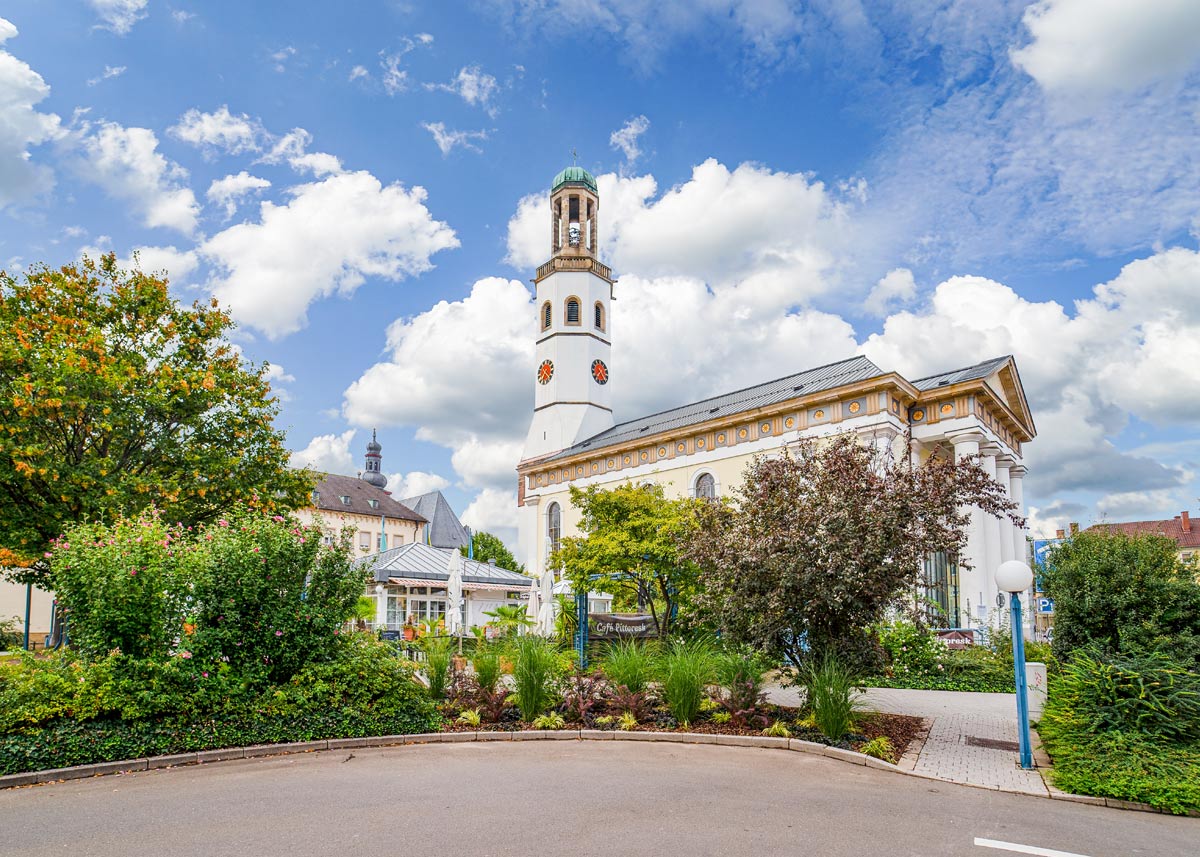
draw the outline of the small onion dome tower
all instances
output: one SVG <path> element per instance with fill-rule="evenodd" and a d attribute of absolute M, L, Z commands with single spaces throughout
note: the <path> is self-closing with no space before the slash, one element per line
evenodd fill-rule
<path fill-rule="evenodd" d="M 365 459 L 365 470 L 361 477 L 364 481 L 383 490 L 387 483 L 387 478 L 381 471 L 381 445 L 377 442 L 375 429 L 372 431 L 372 440 L 368 443 Z"/>

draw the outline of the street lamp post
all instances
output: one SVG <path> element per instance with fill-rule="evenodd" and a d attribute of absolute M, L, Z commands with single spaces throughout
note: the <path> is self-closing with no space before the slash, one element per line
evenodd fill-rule
<path fill-rule="evenodd" d="M 996 582 L 1000 590 L 1009 593 L 1010 601 L 1011 624 L 1017 706 L 1020 759 L 1021 768 L 1028 770 L 1033 768 L 1029 722 L 1023 631 L 1019 593 L 1028 590 L 1033 581 L 1033 573 L 1027 564 L 1018 560 L 1009 560 L 1000 565 L 995 574 Z"/>

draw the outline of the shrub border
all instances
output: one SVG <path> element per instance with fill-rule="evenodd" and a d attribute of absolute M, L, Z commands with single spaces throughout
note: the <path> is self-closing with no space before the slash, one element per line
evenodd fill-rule
<path fill-rule="evenodd" d="M 351 738 L 247 746 L 84 765 L 0 776 L 0 789 L 28 786 L 114 774 L 163 769 L 222 761 L 335 750 L 437 743 L 545 740 L 613 740 L 716 745 L 788 750 L 823 756 L 866 767 L 939 782 L 953 782 L 904 768 L 852 751 L 794 738 L 696 733 L 619 731 L 568 729 L 537 731 L 473 731 L 428 733 Z M 1017 792 L 1035 797 L 1122 809 L 1163 814 L 1162 810 L 1149 805 L 1116 799 L 1072 794 L 1061 791 L 1046 781 L 1047 795 Z M 992 787 L 955 783 L 968 787 L 997 791 Z M 1200 818 L 1200 811 L 1192 810 L 1187 815 Z"/>

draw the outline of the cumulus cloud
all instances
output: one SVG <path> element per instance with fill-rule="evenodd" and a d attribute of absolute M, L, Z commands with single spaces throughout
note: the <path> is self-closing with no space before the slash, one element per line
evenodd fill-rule
<path fill-rule="evenodd" d="M 1132 90 L 1165 78 L 1179 78 L 1200 62 L 1200 5 L 1192 0 L 1144 0 L 1135 4 L 1121 0 L 1041 0 L 1026 9 L 1023 20 L 1032 40 L 1026 45 L 1012 52 L 1012 61 L 1039 82 L 1048 91 L 1067 94 L 1094 94 L 1117 90 Z"/>
<path fill-rule="evenodd" d="M 208 114 L 193 107 L 182 116 L 177 124 L 168 129 L 168 133 L 179 140 L 202 149 L 208 155 L 219 153 L 233 155 L 260 151 L 263 143 L 269 136 L 259 121 L 245 114 L 233 115 L 226 104 Z"/>
<path fill-rule="evenodd" d="M 864 303 L 864 308 L 867 312 L 880 316 L 886 315 L 889 310 L 896 305 L 908 303 L 916 298 L 917 290 L 912 271 L 906 268 L 897 268 L 887 273 L 872 289 Z"/>
<path fill-rule="evenodd" d="M 217 298 L 230 306 L 236 318 L 275 339 L 304 327 L 308 305 L 321 297 L 352 294 L 368 275 L 397 281 L 432 269 L 431 255 L 459 245 L 454 233 L 445 223 L 434 220 L 424 203 L 427 194 L 421 186 L 407 189 L 398 183 L 384 186 L 369 172 L 348 172 L 289 188 L 290 199 L 282 205 L 267 201 L 261 204 L 259 221 L 237 224 L 205 240 L 198 252 L 215 268 L 209 286 Z"/>
<path fill-rule="evenodd" d="M 439 84 L 425 84 L 425 89 L 446 91 L 456 94 L 468 104 L 485 108 L 491 114 L 495 113 L 491 100 L 498 90 L 499 86 L 495 77 L 482 71 L 478 64 L 462 68 L 449 83 Z"/>
<path fill-rule="evenodd" d="M 206 198 L 211 202 L 223 208 L 227 219 L 232 218 L 236 212 L 240 201 L 248 195 L 271 186 L 271 182 L 265 179 L 251 175 L 244 170 L 235 175 L 231 174 L 212 182 L 206 193 Z"/>
<path fill-rule="evenodd" d="M 650 128 L 650 122 L 646 116 L 639 115 L 630 119 L 619 129 L 610 134 L 610 146 L 621 151 L 629 164 L 636 162 L 643 153 L 639 147 L 639 138 Z"/>
<path fill-rule="evenodd" d="M 101 22 L 98 26 L 109 30 L 118 35 L 126 35 L 136 23 L 148 16 L 146 9 L 149 0 L 88 0 L 89 5 L 93 8 Z"/>
<path fill-rule="evenodd" d="M 389 474 L 386 489 L 395 497 L 400 500 L 417 496 L 434 491 L 440 491 L 450 486 L 450 481 L 438 474 L 420 471 L 411 471 L 407 474 L 399 473 Z"/>
<path fill-rule="evenodd" d="M 362 78 L 370 78 L 370 73 L 363 65 L 356 65 L 352 68 L 348 78 L 349 81 L 353 81 Z"/>
<path fill-rule="evenodd" d="M 461 515 L 462 522 L 476 532 L 485 531 L 495 535 L 510 546 L 516 545 L 517 526 L 516 492 L 496 489 L 485 489 L 477 494 Z"/>
<path fill-rule="evenodd" d="M 50 168 L 35 162 L 30 151 L 31 147 L 58 139 L 64 134 L 59 117 L 55 114 L 38 112 L 34 107 L 49 95 L 50 88 L 36 71 L 3 48 L 5 42 L 17 36 L 18 29 L 6 19 L 0 18 L 0 131 L 0 210 L 10 205 L 28 200 L 50 190 L 54 182 L 53 173 Z"/>
<path fill-rule="evenodd" d="M 447 129 L 443 122 L 422 123 L 422 127 L 432 135 L 435 143 L 445 158 L 457 147 L 476 152 L 482 151 L 473 141 L 481 141 L 487 139 L 487 131 L 459 131 Z"/>
<path fill-rule="evenodd" d="M 147 227 L 165 227 L 187 234 L 195 232 L 199 206 L 192 191 L 186 184 L 188 173 L 186 169 L 168 159 L 157 150 L 158 140 L 153 131 L 147 128 L 125 127 L 113 122 L 101 121 L 94 130 L 90 125 L 84 127 L 80 142 L 77 168 L 83 177 L 97 184 L 112 196 L 127 203 Z"/>
<path fill-rule="evenodd" d="M 320 472 L 348 475 L 355 473 L 354 458 L 349 448 L 355 434 L 354 428 L 341 433 L 315 436 L 304 449 L 291 453 L 291 466 L 298 468 L 308 468 Z"/>
<path fill-rule="evenodd" d="M 196 270 L 200 262 L 194 250 L 182 250 L 172 245 L 166 246 L 135 246 L 127 259 L 118 259 L 119 266 L 126 270 L 137 269 L 147 273 L 164 275 L 168 279 L 172 286 L 179 287 L 186 284 L 189 278 Z"/>

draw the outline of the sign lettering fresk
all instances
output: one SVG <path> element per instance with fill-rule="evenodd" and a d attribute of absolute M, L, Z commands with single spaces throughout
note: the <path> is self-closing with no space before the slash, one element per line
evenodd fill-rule
<path fill-rule="evenodd" d="M 588 633 L 590 638 L 601 639 L 645 638 L 655 636 L 656 631 L 652 615 L 588 613 L 589 628 Z"/>

